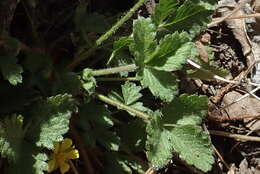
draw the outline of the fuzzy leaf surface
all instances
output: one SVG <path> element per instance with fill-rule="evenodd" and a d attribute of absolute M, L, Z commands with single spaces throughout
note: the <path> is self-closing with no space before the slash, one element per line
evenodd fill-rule
<path fill-rule="evenodd" d="M 185 65 L 187 58 L 194 57 L 197 55 L 196 48 L 194 44 L 195 43 L 189 42 L 189 37 L 188 33 L 184 32 L 180 33 L 176 32 L 174 34 L 170 35 L 166 35 L 160 42 L 156 49 L 150 57 L 149 60 L 147 59 L 146 65 L 150 66 L 158 70 L 165 71 L 176 71 L 181 69 L 184 63 Z"/>
<path fill-rule="evenodd" d="M 147 149 L 146 154 L 148 160 L 150 164 L 150 166 L 161 168 L 168 164 L 168 163 L 172 157 L 172 151 L 173 149 L 171 141 L 171 132 L 163 127 L 161 115 L 159 112 L 156 112 L 153 119 L 152 120 L 148 122 L 146 129 L 147 134 L 146 149 Z"/>
<path fill-rule="evenodd" d="M 151 18 L 138 17 L 138 19 L 133 21 L 133 35 L 134 43 L 130 45 L 130 50 L 135 57 L 136 63 L 139 67 L 143 67 L 144 61 L 154 50 L 156 47 L 156 43 L 155 39 L 156 35 L 156 28 L 154 24 L 152 22 Z"/>
<path fill-rule="evenodd" d="M 138 110 L 141 111 L 145 112 L 148 111 L 148 108 L 144 107 L 142 102 L 138 102 L 138 101 L 142 96 L 142 94 L 140 92 L 142 88 L 134 83 L 128 81 L 123 85 L 121 87 L 122 94 L 117 92 L 113 91 L 109 94 L 109 97 L 114 100 L 129 106 Z M 134 114 L 129 112 L 129 114 L 134 115 Z"/>
<path fill-rule="evenodd" d="M 19 116 L 15 116 L 15 115 L 6 118 L 0 121 L 0 151 L 1 157 L 8 158 L 8 160 L 14 163 L 18 161 L 19 159 L 21 151 L 21 146 L 24 136 L 25 131 L 23 130 L 22 126 L 23 124 L 21 119 L 19 119 Z M 15 133 L 14 131 L 15 129 Z"/>
<path fill-rule="evenodd" d="M 208 135 L 202 131 L 201 127 L 200 127 L 193 125 L 180 125 L 182 126 L 177 126 L 171 131 L 172 135 L 172 140 L 174 151 L 176 151 L 179 155 L 179 156 L 182 160 L 186 161 L 187 164 L 192 165 L 201 170 L 204 172 L 206 172 L 210 171 L 214 162 L 213 152 L 214 152 L 212 148 L 210 139 Z"/>
<path fill-rule="evenodd" d="M 213 12 L 216 7 L 216 2 L 209 0 L 205 1 L 197 0 L 191 0 L 193 1 L 188 0 L 183 3 L 177 10 L 175 14 L 176 15 L 171 16 L 165 23 L 161 25 L 161 27 L 165 27 L 171 30 L 176 31 L 186 31 L 190 33 L 192 37 L 193 37 L 201 31 L 201 30 L 206 28 L 206 24 L 210 22 L 210 16 Z"/>
<path fill-rule="evenodd" d="M 158 97 L 163 100 L 167 102 L 170 102 L 178 93 L 178 89 L 177 85 L 176 78 L 172 73 L 168 72 L 160 71 L 150 68 L 144 68 L 143 72 L 138 74 L 141 79 L 141 82 L 144 87 L 148 87 L 153 95 L 156 97 Z"/>
<path fill-rule="evenodd" d="M 163 108 L 164 122 L 170 124 L 174 124 L 185 125 L 189 124 L 190 125 L 196 125 L 201 124 L 202 120 L 206 115 L 208 110 L 208 100 L 207 96 L 203 96 L 193 95 L 181 94 L 178 98 L 174 98 L 172 102 Z"/>
<path fill-rule="evenodd" d="M 15 85 L 19 84 L 17 83 L 22 83 L 22 76 L 23 68 L 18 64 L 17 63 L 17 58 L 13 56 L 0 56 L 0 69 L 5 80 L 8 80 L 10 84 Z"/>
<path fill-rule="evenodd" d="M 69 128 L 69 122 L 71 115 L 71 114 L 75 109 L 74 102 L 71 95 L 65 94 L 62 95 L 58 95 L 51 97 L 50 97 L 43 101 L 38 103 L 34 108 L 31 114 L 34 120 L 31 128 L 28 134 L 33 140 L 36 140 L 36 145 L 39 147 L 45 147 L 51 149 L 53 148 L 53 142 L 56 141 L 60 141 L 64 138 L 61 136 L 68 132 Z"/>

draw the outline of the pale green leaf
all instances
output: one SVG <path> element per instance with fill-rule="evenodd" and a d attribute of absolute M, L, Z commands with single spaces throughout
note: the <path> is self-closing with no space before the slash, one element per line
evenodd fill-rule
<path fill-rule="evenodd" d="M 121 85 L 123 97 L 124 98 L 124 102 L 126 105 L 130 105 L 134 103 L 139 100 L 142 96 L 142 94 L 140 92 L 142 88 L 140 86 L 136 86 L 136 84 L 128 81 L 122 86 Z"/>
<path fill-rule="evenodd" d="M 0 56 L 0 69 L 5 80 L 7 80 L 13 85 L 17 85 L 18 83 L 22 83 L 22 76 L 23 68 L 18 64 L 17 63 L 17 58 L 13 56 Z"/>
<path fill-rule="evenodd" d="M 141 82 L 144 87 L 148 87 L 153 95 L 167 102 L 169 102 L 178 94 L 178 90 L 176 78 L 172 73 L 168 72 L 160 71 L 150 68 L 145 68 L 142 72 L 138 74 L 141 79 Z"/>
<path fill-rule="evenodd" d="M 47 171 L 48 167 L 48 163 L 46 161 L 48 160 L 48 156 L 44 153 L 38 153 L 37 155 L 33 155 L 33 159 L 35 160 L 33 166 L 35 174 L 45 174 L 44 170 L 45 171 Z"/>
<path fill-rule="evenodd" d="M 160 0 L 158 4 L 156 4 L 155 9 L 155 11 L 152 17 L 153 21 L 158 25 L 164 21 L 168 16 L 172 14 L 176 11 L 178 7 L 177 7 L 179 3 L 179 0 Z"/>
<path fill-rule="evenodd" d="M 96 85 L 96 81 L 92 74 L 92 70 L 87 68 L 85 68 L 82 73 L 82 84 L 83 82 L 82 86 L 84 90 L 85 88 L 85 92 L 89 95 L 92 95 L 95 91 Z"/>
<path fill-rule="evenodd" d="M 69 121 L 72 113 L 75 109 L 74 101 L 73 100 L 71 95 L 65 94 L 63 95 L 55 95 L 57 96 L 50 97 L 45 100 L 40 102 L 34 106 L 31 115 L 33 118 L 33 123 L 30 130 L 28 134 L 29 137 L 36 141 L 36 145 L 39 147 L 45 147 L 50 149 L 53 148 L 53 142 L 57 141 L 61 141 L 63 138 L 62 134 L 63 135 L 68 132 L 69 128 Z"/>
<path fill-rule="evenodd" d="M 141 17 L 139 16 L 137 20 L 134 20 L 133 25 L 133 35 L 134 43 L 130 45 L 130 50 L 135 57 L 136 62 L 138 66 L 143 67 L 144 60 L 153 52 L 156 47 L 156 43 L 155 39 L 156 35 L 156 28 L 154 24 L 152 22 L 151 18 L 147 18 Z"/>
<path fill-rule="evenodd" d="M 211 170 L 214 163 L 214 159 L 213 154 L 214 153 L 209 136 L 205 133 L 204 133 L 200 127 L 193 125 L 184 125 L 180 126 L 177 126 L 171 131 L 172 135 L 172 145 L 174 149 L 174 151 L 178 153 L 180 158 L 185 161 L 188 165 L 192 165 L 204 172 L 207 172 Z"/>
<path fill-rule="evenodd" d="M 188 125 L 186 124 L 192 125 L 196 125 L 201 124 L 203 118 L 206 116 L 208 108 L 208 100 L 207 96 L 203 96 L 193 95 L 182 94 L 181 96 L 174 98 L 172 102 L 163 108 L 164 122 L 168 124 L 175 124 Z"/>

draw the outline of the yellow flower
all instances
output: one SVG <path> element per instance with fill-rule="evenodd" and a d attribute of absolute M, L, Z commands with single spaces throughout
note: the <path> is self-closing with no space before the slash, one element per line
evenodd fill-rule
<path fill-rule="evenodd" d="M 68 172 L 70 167 L 69 162 L 71 159 L 75 159 L 79 158 L 79 153 L 77 149 L 74 149 L 73 145 L 72 147 L 72 140 L 68 138 L 66 138 L 61 142 L 54 142 L 53 154 L 52 154 L 49 162 L 48 163 L 48 171 L 49 173 L 55 170 L 55 169 L 60 168 L 60 172 L 63 174 L 67 172 L 67 170 Z"/>

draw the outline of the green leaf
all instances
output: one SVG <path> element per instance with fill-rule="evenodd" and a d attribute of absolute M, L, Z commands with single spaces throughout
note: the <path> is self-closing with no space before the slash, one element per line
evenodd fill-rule
<path fill-rule="evenodd" d="M 94 94 L 96 86 L 96 81 L 92 74 L 92 69 L 85 68 L 82 73 L 82 77 L 83 81 L 82 80 L 83 85 L 82 86 L 85 90 L 88 95 L 90 95 Z"/>
<path fill-rule="evenodd" d="M 45 174 L 44 170 L 45 171 L 47 171 L 48 167 L 48 163 L 46 161 L 48 160 L 48 156 L 44 153 L 38 153 L 37 155 L 33 155 L 33 159 L 35 160 L 33 166 L 35 174 Z"/>
<path fill-rule="evenodd" d="M 122 94 L 114 91 L 111 92 L 108 96 L 112 99 L 119 102 L 129 106 L 143 112 L 145 112 L 149 110 L 148 108 L 144 107 L 142 102 L 138 102 L 138 101 L 142 96 L 142 94 L 140 92 L 142 88 L 140 86 L 136 86 L 136 84 L 131 82 L 126 81 L 125 84 L 121 86 Z M 129 112 L 129 114 L 134 115 L 133 113 Z"/>
<path fill-rule="evenodd" d="M 111 62 L 115 57 L 116 56 L 120 53 L 121 50 L 127 46 L 129 46 L 133 41 L 133 39 L 129 37 L 121 37 L 120 39 L 114 42 L 113 46 L 113 50 L 107 63 L 108 64 L 112 63 Z"/>
<path fill-rule="evenodd" d="M 87 14 L 86 13 L 86 6 L 88 6 L 84 3 L 79 3 L 78 8 L 77 6 L 76 12 L 74 17 L 74 21 L 77 29 L 79 31 L 87 32 L 91 32 L 102 33 L 108 30 L 109 26 L 106 21 L 105 16 L 97 13 Z"/>
<path fill-rule="evenodd" d="M 209 136 L 205 133 L 204 133 L 200 127 L 193 125 L 184 125 L 180 126 L 176 126 L 172 131 L 172 143 L 174 150 L 178 153 L 180 158 L 186 162 L 187 164 L 192 165 L 204 172 L 207 172 L 211 170 L 214 163 L 213 150 L 211 144 L 211 142 Z"/>
<path fill-rule="evenodd" d="M 23 68 L 18 64 L 17 63 L 17 58 L 13 56 L 0 56 L 0 69 L 5 80 L 7 80 L 13 85 L 17 85 L 18 83 L 22 83 L 22 76 Z"/>
<path fill-rule="evenodd" d="M 108 174 L 114 173 L 117 174 L 123 174 L 130 173 L 128 174 L 135 173 L 141 174 L 145 173 L 145 172 L 142 166 L 137 162 L 129 157 L 129 155 L 127 155 L 111 152 L 113 153 L 109 153 L 109 152 L 105 154 L 105 161 L 106 161 L 103 173 Z"/>
<path fill-rule="evenodd" d="M 121 139 L 122 143 L 125 143 L 123 144 L 131 149 L 131 151 L 138 152 L 142 151 L 144 149 L 145 145 L 146 135 L 146 130 L 145 132 L 146 125 L 144 121 L 140 119 L 134 119 L 136 120 L 132 120 L 128 123 L 121 126 L 118 131 L 117 131 Z"/>
<path fill-rule="evenodd" d="M 192 125 L 196 125 L 201 124 L 202 120 L 206 115 L 208 110 L 208 100 L 207 96 L 203 96 L 193 95 L 182 94 L 181 96 L 174 98 L 172 102 L 163 108 L 164 122 L 169 124 L 173 124 L 188 125 L 186 124 Z"/>
<path fill-rule="evenodd" d="M 212 0 L 203 0 L 205 1 L 197 0 L 187 0 L 177 9 L 176 13 L 169 18 L 165 23 L 161 24 L 160 28 L 161 27 L 165 27 L 173 31 L 186 31 L 190 33 L 191 37 L 192 38 L 200 32 L 201 30 L 206 28 L 210 20 L 210 16 L 214 11 L 215 7 L 216 8 L 215 4 L 217 3 Z"/>
<path fill-rule="evenodd" d="M 179 5 L 179 0 L 160 0 L 158 4 L 156 4 L 155 9 L 154 15 L 152 17 L 153 21 L 158 25 L 164 21 L 169 15 L 174 13 L 177 9 L 178 3 Z"/>
<path fill-rule="evenodd" d="M 36 145 L 39 147 L 45 147 L 51 149 L 53 148 L 53 142 L 56 141 L 60 141 L 64 138 L 61 136 L 68 132 L 69 128 L 69 122 L 71 115 L 71 114 L 75 109 L 74 101 L 73 100 L 71 95 L 65 94 L 63 95 L 58 95 L 51 97 L 50 97 L 45 100 L 40 102 L 34 106 L 33 107 L 33 111 L 32 109 L 31 115 L 33 118 L 33 123 L 28 134 L 28 136 L 32 139 L 36 141 Z"/>
<path fill-rule="evenodd" d="M 21 145 L 24 137 L 25 131 L 22 127 L 23 125 L 23 120 L 22 116 L 18 115 L 20 116 L 12 115 L 14 116 L 7 117 L 4 119 L 0 121 L 0 151 L 1 157 L 8 158 L 11 162 L 15 163 L 19 160 L 21 151 Z"/>
<path fill-rule="evenodd" d="M 152 22 L 151 18 L 147 18 L 141 17 L 139 16 L 137 20 L 134 20 L 133 25 L 133 35 L 134 43 L 130 45 L 130 50 L 135 57 L 136 62 L 139 67 L 143 67 L 144 61 L 154 50 L 156 47 L 156 43 L 155 39 L 156 35 L 156 28 L 154 24 Z"/>
<path fill-rule="evenodd" d="M 109 150 L 116 151 L 119 149 L 120 139 L 116 134 L 116 133 L 111 131 L 110 129 L 113 125 L 112 116 L 111 118 L 110 113 L 108 109 L 103 105 L 98 105 L 94 103 L 89 103 L 83 104 L 79 111 L 80 115 L 80 118 L 77 123 L 82 130 L 83 136 L 86 143 L 90 145 L 95 147 L 97 143 L 99 143 Z"/>
<path fill-rule="evenodd" d="M 146 65 L 149 66 L 153 67 L 155 69 L 165 71 L 176 71 L 181 69 L 184 63 L 185 65 L 187 58 L 189 58 L 197 56 L 196 48 L 194 44 L 195 43 L 189 42 L 189 35 L 185 32 L 180 33 L 176 32 L 174 34 L 170 35 L 166 35 L 165 38 L 160 41 L 160 43 L 154 52 L 151 56 L 149 60 L 147 59 Z"/>
<path fill-rule="evenodd" d="M 172 157 L 172 153 L 173 149 L 171 139 L 171 132 L 163 127 L 161 116 L 161 115 L 158 111 L 154 113 L 154 118 L 150 121 L 148 123 L 146 129 L 147 134 L 146 149 L 146 155 L 151 167 L 152 166 L 160 169 L 161 168 L 168 164 Z"/>
<path fill-rule="evenodd" d="M 140 71 L 138 75 L 141 79 L 141 82 L 144 87 L 148 87 L 153 95 L 167 102 L 169 102 L 178 94 L 178 90 L 177 85 L 176 78 L 172 73 L 168 72 L 160 71 L 150 68 L 145 68 L 140 74 Z"/>

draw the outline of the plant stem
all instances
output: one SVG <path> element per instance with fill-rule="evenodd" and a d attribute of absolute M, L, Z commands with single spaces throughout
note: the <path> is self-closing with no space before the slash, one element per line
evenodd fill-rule
<path fill-rule="evenodd" d="M 251 141 L 260 142 L 260 137 L 253 136 L 249 136 L 237 134 L 230 133 L 226 132 L 213 130 L 209 130 L 209 133 L 212 135 L 222 136 L 231 138 L 240 140 L 245 141 Z"/>
<path fill-rule="evenodd" d="M 105 78 L 101 77 L 96 78 L 97 81 L 140 81 L 135 77 L 103 77 Z"/>
<path fill-rule="evenodd" d="M 110 30 L 109 30 L 104 34 L 97 39 L 96 42 L 89 50 L 85 51 L 85 50 L 87 46 L 84 46 L 82 52 L 78 54 L 79 56 L 67 67 L 71 70 L 89 57 L 95 52 L 98 47 L 99 46 L 113 34 L 132 16 L 137 9 L 141 7 L 146 0 L 139 0 L 126 14 L 126 15 L 121 18 L 116 24 L 112 26 Z"/>
<path fill-rule="evenodd" d="M 137 68 L 138 67 L 134 64 L 129 64 L 131 65 L 119 66 L 121 67 L 110 68 L 98 70 L 94 70 L 92 73 L 93 76 L 100 76 L 104 75 L 113 74 L 125 71 L 129 72 L 131 71 L 135 71 Z"/>
<path fill-rule="evenodd" d="M 69 163 L 71 167 L 74 174 L 79 174 L 76 168 L 72 162 L 73 161 L 69 160 Z"/>
<path fill-rule="evenodd" d="M 145 120 L 149 120 L 151 117 L 148 115 L 133 108 L 126 105 L 113 100 L 101 94 L 97 94 L 96 97 L 102 101 L 109 104 L 114 106 L 118 108 L 119 109 L 127 111 L 132 113 L 136 115 L 136 116 Z"/>

